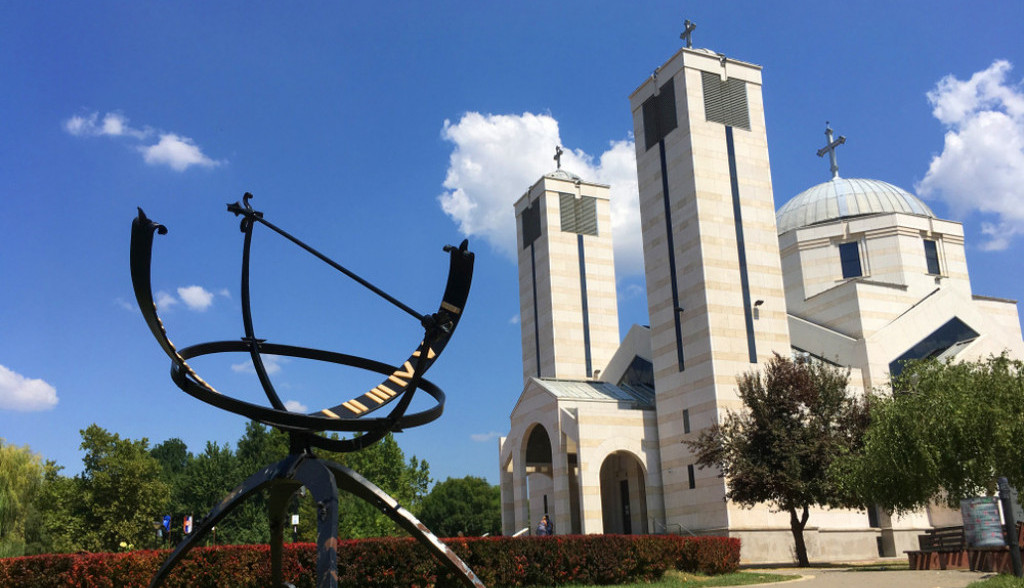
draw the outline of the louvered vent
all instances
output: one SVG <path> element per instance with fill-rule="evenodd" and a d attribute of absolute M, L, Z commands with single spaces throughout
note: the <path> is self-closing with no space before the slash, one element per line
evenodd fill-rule
<path fill-rule="evenodd" d="M 655 145 L 671 131 L 677 127 L 676 105 L 673 80 L 670 80 L 661 87 L 656 95 L 650 97 L 643 103 L 642 110 L 646 150 Z"/>
<path fill-rule="evenodd" d="M 724 81 L 716 74 L 708 72 L 702 72 L 702 80 L 706 121 L 715 122 L 736 128 L 750 130 L 749 110 L 747 99 L 746 84 L 742 79 L 730 78 Z"/>
<path fill-rule="evenodd" d="M 523 244 L 524 249 L 528 248 L 541 234 L 540 210 L 540 199 L 532 203 L 525 209 L 521 217 L 522 226 Z"/>
<path fill-rule="evenodd" d="M 580 234 L 597 236 L 598 232 L 597 224 L 596 203 L 595 198 L 586 196 L 576 199 L 573 194 L 559 193 L 561 228 L 562 232 L 570 232 Z"/>

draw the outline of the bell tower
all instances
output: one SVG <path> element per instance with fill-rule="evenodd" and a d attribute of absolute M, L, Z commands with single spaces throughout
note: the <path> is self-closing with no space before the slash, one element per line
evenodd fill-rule
<path fill-rule="evenodd" d="M 736 376 L 759 367 L 774 352 L 789 354 L 790 347 L 763 108 L 760 68 L 705 49 L 681 48 L 631 95 L 630 99 L 633 116 L 656 395 L 658 428 L 667 524 L 680 524 L 689 529 L 722 530 L 741 525 L 753 513 L 724 502 L 725 485 L 714 470 L 696 470 L 693 457 L 684 442 L 719 420 L 727 409 L 739 409 Z M 683 37 L 689 46 L 690 25 Z"/>
<path fill-rule="evenodd" d="M 539 179 L 515 204 L 519 277 L 520 315 L 524 384 L 532 377 L 583 379 L 597 378 L 619 346 L 619 334 L 608 186 L 584 181 L 560 167 L 561 148 L 556 150 L 557 170 Z"/>

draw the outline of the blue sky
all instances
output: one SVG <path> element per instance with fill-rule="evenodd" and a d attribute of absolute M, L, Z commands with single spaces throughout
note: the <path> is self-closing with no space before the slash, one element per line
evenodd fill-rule
<path fill-rule="evenodd" d="M 177 390 L 168 377 L 169 365 L 135 309 L 128 266 L 129 228 L 137 206 L 171 231 L 155 241 L 153 284 L 170 337 L 178 345 L 240 337 L 239 274 L 242 234 L 224 205 L 250 191 L 266 217 L 424 313 L 437 308 L 447 267 L 441 247 L 468 237 L 477 257 L 474 285 L 461 327 L 429 377 L 446 391 L 449 403 L 441 420 L 397 436 L 406 452 L 427 460 L 436 479 L 474 474 L 498 482 L 497 443 L 522 386 L 512 203 L 542 174 L 553 170 L 553 146 L 564 145 L 563 167 L 612 187 L 622 334 L 634 323 L 646 323 L 628 94 L 679 48 L 683 19 L 697 22 L 694 44 L 763 66 L 764 96 L 776 205 L 829 177 L 828 162 L 813 155 L 824 143 L 824 121 L 849 140 L 838 152 L 841 176 L 879 178 L 922 195 L 940 217 L 964 222 L 974 293 L 1019 300 L 1024 294 L 1024 85 L 1023 2 L 926 2 L 658 2 L 204 3 L 98 2 L 4 3 L 0 13 L 0 437 L 58 461 L 70 474 L 81 470 L 80 430 L 93 423 L 132 438 L 181 438 L 197 453 L 208 441 L 235 442 L 245 420 L 207 406 Z M 276 342 L 324 348 L 395 363 L 405 358 L 420 339 L 416 322 L 271 233 L 257 231 L 254 247 L 253 303 L 257 335 Z M 295 360 L 274 363 L 281 397 L 309 410 L 334 405 L 377 383 L 374 376 Z M 230 395 L 259 402 L 263 397 L 242 356 L 216 356 L 194 363 L 205 379 Z"/>

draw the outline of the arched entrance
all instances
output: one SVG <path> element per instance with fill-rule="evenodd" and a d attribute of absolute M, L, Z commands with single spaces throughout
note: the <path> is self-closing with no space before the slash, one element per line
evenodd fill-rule
<path fill-rule="evenodd" d="M 618 451 L 607 456 L 601 466 L 600 475 L 603 526 L 605 534 L 645 534 L 649 532 L 648 526 L 645 473 L 642 463 L 635 455 L 624 451 Z"/>
<path fill-rule="evenodd" d="M 524 459 L 526 478 L 528 505 L 527 509 L 529 518 L 526 522 L 532 534 L 536 532 L 536 526 L 543 516 L 547 515 L 549 519 L 554 520 L 554 493 L 552 447 L 550 436 L 543 425 L 537 424 L 530 430 L 524 449 Z"/>

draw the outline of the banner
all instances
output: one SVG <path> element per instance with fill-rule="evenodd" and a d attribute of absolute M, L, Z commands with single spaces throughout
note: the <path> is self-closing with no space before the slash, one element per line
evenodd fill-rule
<path fill-rule="evenodd" d="M 183 522 L 183 530 L 186 535 L 192 533 L 193 523 L 193 519 L 192 515 L 185 515 Z"/>
<path fill-rule="evenodd" d="M 980 497 L 961 500 L 961 511 L 964 524 L 964 534 L 967 546 L 978 547 L 992 547 L 1005 545 L 1002 520 L 997 497 Z"/>

